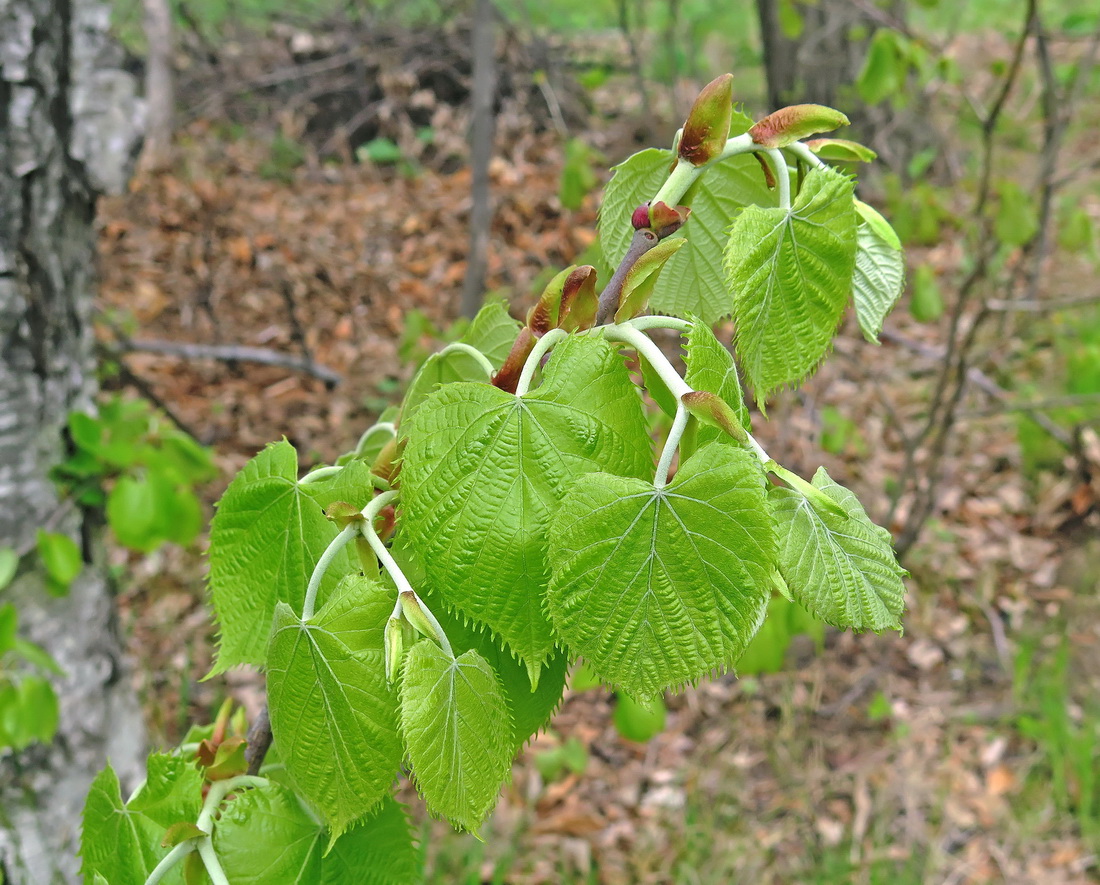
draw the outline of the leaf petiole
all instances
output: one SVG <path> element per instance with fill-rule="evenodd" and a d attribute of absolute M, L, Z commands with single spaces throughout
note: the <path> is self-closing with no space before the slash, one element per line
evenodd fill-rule
<path fill-rule="evenodd" d="M 485 372 L 487 378 L 491 379 L 495 371 L 494 367 L 485 354 L 473 346 L 460 341 L 455 341 L 445 346 L 439 353 L 440 356 L 453 352 L 460 352 L 468 355 L 477 361 L 480 366 Z"/>
<path fill-rule="evenodd" d="M 553 329 L 540 338 L 525 361 L 515 392 L 515 396 L 523 396 L 528 392 L 534 377 L 535 372 L 541 360 L 550 349 L 566 337 L 568 333 L 562 329 Z"/>
<path fill-rule="evenodd" d="M 849 518 L 848 512 L 836 501 L 820 489 L 796 474 L 773 461 L 769 461 L 765 465 L 766 469 L 782 479 L 800 493 L 812 503 L 845 520 Z"/>
<path fill-rule="evenodd" d="M 303 605 L 302 620 L 306 621 L 313 617 L 316 599 L 320 585 L 329 566 L 343 548 L 354 536 L 358 530 L 355 522 L 346 526 L 330 543 L 318 560 L 308 583 Z"/>
<path fill-rule="evenodd" d="M 177 845 L 167 854 L 161 860 L 150 873 L 146 880 L 144 885 L 158 885 L 171 869 L 185 857 L 197 848 L 196 840 L 187 840 Z"/>
<path fill-rule="evenodd" d="M 668 481 L 673 456 L 678 448 L 689 418 L 689 414 L 681 399 L 677 404 L 674 420 L 661 453 L 654 479 L 654 487 L 659 490 L 664 488 Z"/>

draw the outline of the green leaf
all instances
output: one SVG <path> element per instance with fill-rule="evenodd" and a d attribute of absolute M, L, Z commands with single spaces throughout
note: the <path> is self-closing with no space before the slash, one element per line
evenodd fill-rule
<path fill-rule="evenodd" d="M 27 675 L 20 680 L 18 686 L 18 737 L 12 742 L 18 749 L 36 741 L 48 744 L 55 735 L 59 722 L 59 707 L 57 695 L 48 681 L 40 676 Z"/>
<path fill-rule="evenodd" d="M 320 882 L 325 831 L 309 813 L 291 789 L 272 783 L 267 786 L 243 790 L 225 802 L 213 833 L 213 845 L 228 880 L 233 885 L 315 885 Z"/>
<path fill-rule="evenodd" d="M 944 309 L 943 297 L 937 280 L 935 271 L 931 266 L 922 264 L 916 268 L 912 282 L 912 289 L 909 307 L 911 315 L 919 322 L 934 322 L 942 316 Z"/>
<path fill-rule="evenodd" d="M 504 696 L 491 666 L 473 649 L 453 659 L 435 643 L 425 638 L 412 647 L 405 660 L 401 686 L 401 724 L 408 756 L 420 792 L 433 812 L 447 818 L 454 826 L 476 831 L 495 804 L 502 785 L 509 776 L 513 753 L 513 732 Z"/>
<path fill-rule="evenodd" d="M 0 547 L 0 590 L 5 589 L 11 582 L 14 578 L 18 567 L 19 558 L 15 551 L 9 547 Z"/>
<path fill-rule="evenodd" d="M 667 711 L 663 700 L 659 697 L 649 704 L 643 704 L 622 693 L 617 696 L 612 718 L 614 725 L 621 736 L 635 742 L 644 743 L 661 733 L 665 728 Z"/>
<path fill-rule="evenodd" d="M 82 874 L 86 883 L 92 881 L 97 873 L 113 885 L 143 885 L 152 869 L 168 850 L 159 848 L 163 830 L 142 814 L 124 807 L 120 793 L 119 779 L 109 763 L 92 782 L 83 812 L 81 840 Z"/>
<path fill-rule="evenodd" d="M 853 297 L 857 319 L 866 339 L 876 344 L 885 318 L 894 307 L 904 288 L 905 264 L 898 237 L 885 219 L 871 207 L 857 200 L 856 205 L 861 217 L 857 230 L 857 249 L 853 279 Z"/>
<path fill-rule="evenodd" d="M 439 594 L 429 594 L 420 590 L 420 594 L 440 622 L 457 656 L 470 649 L 479 653 L 488 663 L 499 678 L 514 727 L 514 752 L 518 752 L 549 720 L 561 701 L 569 665 L 569 656 L 563 651 L 555 650 L 543 666 L 537 687 L 533 691 L 526 667 L 505 647 L 484 628 L 451 612 L 441 599 L 436 603 Z"/>
<path fill-rule="evenodd" d="M 656 283 L 650 302 L 652 310 L 682 317 L 697 315 L 710 325 L 731 312 L 730 301 L 722 270 L 722 236 L 737 210 L 751 204 L 776 205 L 777 196 L 767 188 L 758 164 L 752 157 L 740 156 L 725 160 L 710 167 L 688 192 L 683 202 L 692 208 L 692 214 L 677 235 L 687 237 L 688 244 L 668 261 Z M 665 180 L 674 157 L 673 152 L 650 149 L 634 155 L 618 167 L 606 190 L 599 222 L 599 232 L 605 255 L 612 266 L 617 265 L 625 254 L 633 233 L 630 221 L 634 207 L 651 200 Z M 731 133 L 745 123 L 751 126 L 752 121 L 736 113 Z"/>
<path fill-rule="evenodd" d="M 220 501 L 210 531 L 210 591 L 221 633 L 218 657 L 210 676 L 242 663 L 262 666 L 276 604 L 281 601 L 300 612 L 309 578 L 322 552 L 338 532 L 325 517 L 322 506 L 297 481 L 297 454 L 286 440 L 268 446 L 247 464 L 233 480 Z M 346 550 L 338 554 L 321 587 L 321 597 L 354 568 Z"/>
<path fill-rule="evenodd" d="M 153 753 L 148 757 L 146 782 L 128 804 L 128 808 L 142 813 L 156 823 L 166 828 L 181 821 L 193 821 L 197 819 L 202 806 L 203 777 L 192 762 L 181 755 Z"/>
<path fill-rule="evenodd" d="M 718 341 L 710 327 L 697 319 L 686 336 L 685 361 L 687 368 L 684 381 L 694 390 L 714 393 L 732 407 L 741 426 L 747 430 L 751 430 L 751 421 L 732 356 L 726 348 Z M 724 431 L 716 427 L 701 425 L 697 431 L 697 446 L 701 447 L 708 442 L 717 440 L 736 445 L 735 441 Z"/>
<path fill-rule="evenodd" d="M 50 588 L 54 595 L 63 595 L 83 569 L 83 557 L 77 544 L 68 536 L 39 529 L 36 534 L 36 546 L 49 579 L 57 589 Z"/>
<path fill-rule="evenodd" d="M 853 181 L 831 170 L 816 168 L 807 174 L 803 187 L 790 210 L 747 207 L 732 226 L 726 253 L 727 280 L 734 293 L 733 312 L 737 327 L 736 349 L 758 402 L 763 403 L 777 386 L 797 382 L 814 370 L 827 351 L 851 291 L 856 251 L 856 214 L 852 203 Z"/>
<path fill-rule="evenodd" d="M 900 92 L 904 83 L 905 66 L 899 44 L 899 35 L 888 28 L 883 28 L 876 31 L 868 47 L 863 67 L 856 81 L 856 88 L 863 101 L 871 105 L 876 104 Z"/>
<path fill-rule="evenodd" d="M 546 552 L 548 522 L 569 480 L 584 473 L 601 470 L 640 477 L 653 468 L 641 401 L 620 356 L 602 339 L 569 337 L 555 349 L 541 387 L 520 398 L 488 385 L 461 383 L 446 386 L 431 396 L 413 418 L 402 468 L 402 510 L 399 523 L 407 547 L 445 601 L 465 615 L 489 626 L 526 664 L 533 683 L 555 644 L 542 602 L 549 574 Z"/>
<path fill-rule="evenodd" d="M 368 504 L 375 494 L 371 480 L 369 462 L 362 460 L 353 460 L 344 465 L 344 469 L 330 478 L 320 481 L 307 483 L 301 486 L 301 491 L 309 495 L 325 511 L 335 502 L 344 502 L 360 510 Z M 392 434 L 388 434 L 387 440 L 392 438 Z"/>
<path fill-rule="evenodd" d="M 666 488 L 658 491 L 650 483 L 603 474 L 582 477 L 572 485 L 551 526 L 551 560 L 555 566 L 547 602 L 555 627 L 574 653 L 581 654 L 601 678 L 643 701 L 735 662 L 761 624 L 770 592 L 770 574 L 774 558 L 774 535 L 766 506 L 763 471 L 754 456 L 740 448 L 711 444 L 689 459 Z"/>
<path fill-rule="evenodd" d="M 793 637 L 800 634 L 808 634 L 820 645 L 824 635 L 824 624 L 808 613 L 802 606 L 782 596 L 770 599 L 767 616 L 763 625 L 737 664 L 738 676 L 744 676 L 778 672 L 784 668 L 787 650 Z"/>
<path fill-rule="evenodd" d="M 277 606 L 268 657 L 268 688 L 272 733 L 293 784 L 327 822 L 335 839 L 354 820 L 367 813 L 388 794 L 401 760 L 401 743 L 397 728 L 397 696 L 386 682 L 383 631 L 395 599 L 392 594 L 368 578 L 346 577 L 323 608 L 310 620 L 302 622 L 284 602 Z"/>
<path fill-rule="evenodd" d="M 322 861 L 320 885 L 413 885 L 422 881 L 419 852 L 415 843 L 404 807 L 391 798 L 387 798 L 375 814 L 346 831 L 334 844 Z"/>
<path fill-rule="evenodd" d="M 4 654 L 15 647 L 17 631 L 18 613 L 14 604 L 6 603 L 0 606 L 0 655 Z"/>
<path fill-rule="evenodd" d="M 1038 214 L 1032 199 L 1015 181 L 1008 179 L 1001 183 L 999 189 L 999 207 L 994 224 L 995 233 L 1002 242 L 1010 246 L 1020 246 L 1030 241 L 1035 235 L 1039 228 Z"/>
<path fill-rule="evenodd" d="M 895 560 L 890 533 L 871 522 L 855 495 L 832 480 L 822 467 L 813 478 L 813 485 L 842 506 L 848 514 L 847 519 L 815 507 L 798 491 L 777 487 L 770 490 L 769 498 L 779 539 L 779 568 L 795 599 L 810 612 L 828 624 L 862 630 L 900 629 L 905 589 L 902 579 L 907 573 Z"/>
<path fill-rule="evenodd" d="M 140 478 L 124 475 L 118 479 L 107 500 L 106 513 L 109 525 L 122 545 L 134 550 L 147 552 L 153 549 L 161 539 L 158 532 L 161 522 L 161 513 L 165 509 L 160 496 L 161 490 L 148 477 Z"/>
<path fill-rule="evenodd" d="M 680 237 L 669 237 L 642 255 L 628 272 L 624 281 L 620 298 L 620 305 L 615 316 L 615 322 L 624 322 L 644 312 L 659 280 L 662 269 L 688 241 Z"/>

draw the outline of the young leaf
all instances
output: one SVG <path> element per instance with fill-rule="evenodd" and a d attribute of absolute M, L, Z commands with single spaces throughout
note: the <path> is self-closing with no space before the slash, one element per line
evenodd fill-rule
<path fill-rule="evenodd" d="M 890 533 L 871 522 L 855 495 L 832 480 L 822 467 L 813 478 L 813 485 L 841 505 L 848 514 L 847 520 L 812 505 L 808 499 L 795 490 L 777 487 L 769 490 L 769 499 L 779 539 L 779 568 L 795 599 L 810 612 L 829 624 L 861 630 L 900 629 L 905 590 L 902 578 L 908 573 L 895 562 Z"/>
<path fill-rule="evenodd" d="M 143 885 L 152 869 L 168 850 L 160 847 L 163 830 L 143 815 L 124 806 L 121 796 L 118 776 L 109 764 L 92 782 L 83 812 L 81 838 L 82 876 L 89 882 L 97 873 L 113 885 Z"/>
<path fill-rule="evenodd" d="M 683 317 L 695 314 L 710 324 L 731 312 L 731 304 L 722 269 L 721 235 L 738 209 L 751 204 L 776 206 L 777 196 L 767 188 L 756 161 L 750 156 L 737 156 L 711 166 L 689 191 L 684 201 L 693 212 L 678 234 L 687 238 L 688 244 L 669 260 L 656 283 L 650 301 L 652 310 Z M 625 254 L 633 234 L 630 219 L 633 208 L 651 199 L 664 181 L 674 155 L 670 152 L 651 149 L 634 155 L 618 167 L 606 191 L 599 223 L 600 238 L 606 258 L 614 267 Z M 752 125 L 747 117 L 735 113 L 734 128 Z"/>
<path fill-rule="evenodd" d="M 320 882 L 325 831 L 308 812 L 291 789 L 271 782 L 268 786 L 245 789 L 225 802 L 213 833 L 213 846 L 228 880 L 233 885 L 315 885 Z"/>
<path fill-rule="evenodd" d="M 600 473 L 576 480 L 555 516 L 550 532 L 553 574 L 547 602 L 555 627 L 574 653 L 581 654 L 601 678 L 643 701 L 704 675 L 707 671 L 732 665 L 760 626 L 770 593 L 775 541 L 766 506 L 763 471 L 753 455 L 738 448 L 712 444 L 690 457 L 667 487 L 658 491 L 649 483 Z"/>
<path fill-rule="evenodd" d="M 853 182 L 837 172 L 816 168 L 807 174 L 803 187 L 790 210 L 747 207 L 732 226 L 726 253 L 727 280 L 733 292 L 733 312 L 737 327 L 736 348 L 758 402 L 763 402 L 776 387 L 798 381 L 815 369 L 828 348 L 851 291 L 856 249 L 856 213 L 852 205 Z"/>
<path fill-rule="evenodd" d="M 883 28 L 876 31 L 869 45 L 863 67 L 856 82 L 856 88 L 861 98 L 869 105 L 876 104 L 900 92 L 904 81 L 905 68 L 899 42 L 902 38 L 889 28 Z"/>
<path fill-rule="evenodd" d="M 922 264 L 917 267 L 912 280 L 912 289 L 909 306 L 911 316 L 920 322 L 934 322 L 942 316 L 944 309 L 943 297 L 936 276 L 935 270 L 930 265 Z"/>
<path fill-rule="evenodd" d="M 210 531 L 210 591 L 220 629 L 218 657 L 210 676 L 240 664 L 262 665 L 274 609 L 280 600 L 300 612 L 309 578 L 320 555 L 338 532 L 324 516 L 323 507 L 297 481 L 297 457 L 294 448 L 286 440 L 268 446 L 248 463 L 233 480 L 220 501 Z M 322 583 L 322 596 L 355 567 L 346 550 L 340 552 Z"/>
<path fill-rule="evenodd" d="M 11 582 L 14 578 L 19 565 L 19 558 L 14 550 L 9 547 L 0 547 L 0 590 L 5 589 Z"/>
<path fill-rule="evenodd" d="M 813 104 L 802 104 L 782 108 L 773 112 L 754 124 L 749 131 L 755 143 L 767 148 L 781 148 L 812 135 L 849 125 L 849 119 L 841 112 L 829 107 Z"/>
<path fill-rule="evenodd" d="M 402 468 L 401 524 L 407 547 L 445 601 L 469 617 L 488 625 L 526 663 L 533 685 L 555 642 L 541 602 L 550 572 L 546 557 L 547 525 L 569 479 L 599 469 L 639 477 L 651 470 L 652 461 L 641 403 L 620 356 L 602 339 L 569 337 L 555 350 L 540 388 L 520 398 L 488 385 L 454 383 L 436 392 L 425 403 L 412 422 Z"/>
<path fill-rule="evenodd" d="M 615 316 L 615 322 L 624 322 L 641 314 L 647 307 L 662 269 L 681 247 L 688 243 L 685 239 L 678 237 L 671 237 L 661 242 L 640 257 L 627 274 L 623 284 L 619 307 Z"/>
<path fill-rule="evenodd" d="M 408 756 L 420 792 L 434 813 L 444 816 L 455 825 L 475 832 L 496 802 L 502 784 L 509 775 L 513 752 L 513 732 L 505 701 L 495 674 L 481 655 L 472 649 L 453 659 L 431 640 L 420 640 L 406 656 L 401 688 L 401 724 Z"/>
<path fill-rule="evenodd" d="M 0 655 L 3 655 L 15 647 L 17 633 L 18 613 L 14 604 L 6 603 L 0 606 Z"/>
<path fill-rule="evenodd" d="M 751 421 L 732 355 L 718 340 L 708 325 L 696 320 L 687 335 L 685 351 L 686 374 L 685 381 L 694 391 L 705 391 L 716 394 L 733 408 L 741 427 L 751 431 Z M 711 441 L 718 440 L 723 442 L 734 443 L 730 436 L 717 427 L 699 426 L 697 433 L 697 445 L 701 447 Z"/>
<path fill-rule="evenodd" d="M 128 804 L 128 808 L 140 812 L 159 825 L 166 828 L 181 821 L 193 821 L 198 817 L 202 804 L 203 777 L 192 762 L 177 754 L 167 754 L 153 753 L 148 757 L 146 782 Z"/>
<path fill-rule="evenodd" d="M 995 233 L 1002 242 L 1010 246 L 1021 246 L 1033 238 L 1039 227 L 1039 221 L 1034 203 L 1028 193 L 1014 181 L 1010 179 L 1001 183 L 999 189 L 1000 206 L 995 221 Z"/>
<path fill-rule="evenodd" d="M 472 355 L 461 350 L 444 350 L 431 355 L 420 368 L 407 389 L 402 405 L 402 422 L 408 422 L 426 398 L 441 385 L 462 381 L 487 383 L 491 380 L 483 365 Z"/>
<path fill-rule="evenodd" d="M 397 700 L 395 691 L 387 684 L 384 657 L 384 627 L 393 606 L 393 594 L 365 577 L 348 577 L 339 585 L 328 602 L 309 621 L 302 622 L 284 602 L 277 605 L 268 656 L 268 692 L 273 736 L 293 783 L 329 825 L 334 838 L 388 795 L 401 759 L 401 744 L 397 729 Z"/>
<path fill-rule="evenodd" d="M 76 543 L 69 536 L 38 529 L 36 535 L 36 545 L 48 578 L 50 592 L 54 595 L 64 595 L 83 568 L 83 557 Z"/>
<path fill-rule="evenodd" d="M 857 200 L 856 206 L 861 218 L 857 231 L 857 248 L 853 278 L 853 296 L 856 315 L 865 338 L 876 344 L 885 318 L 894 307 L 904 288 L 905 262 L 898 237 L 885 219 L 871 207 Z"/>

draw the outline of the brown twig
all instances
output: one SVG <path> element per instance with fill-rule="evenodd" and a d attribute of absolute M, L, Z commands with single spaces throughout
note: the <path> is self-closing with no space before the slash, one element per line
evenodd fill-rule
<path fill-rule="evenodd" d="M 256 718 L 251 724 L 246 735 L 247 747 L 245 751 L 245 759 L 248 764 L 247 774 L 253 776 L 259 775 L 264 759 L 272 743 L 272 734 L 268 712 L 268 707 L 265 703 Z"/>
<path fill-rule="evenodd" d="M 238 345 L 212 345 L 144 339 L 122 339 L 111 345 L 120 352 L 146 352 L 192 360 L 210 359 L 227 362 L 249 362 L 294 370 L 317 377 L 330 387 L 334 387 L 342 382 L 342 375 L 305 357 L 282 353 L 270 349 Z"/>

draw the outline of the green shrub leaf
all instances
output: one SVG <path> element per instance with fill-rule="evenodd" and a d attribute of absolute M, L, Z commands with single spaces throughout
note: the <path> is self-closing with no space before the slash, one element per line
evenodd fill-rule
<path fill-rule="evenodd" d="M 220 817 L 213 831 L 213 846 L 228 880 L 233 885 L 312 885 L 321 881 L 322 854 L 325 844 L 325 830 L 309 813 L 291 789 L 271 782 L 268 786 L 247 789 L 223 803 Z"/>
<path fill-rule="evenodd" d="M 181 821 L 195 821 L 201 809 L 203 778 L 192 761 L 185 759 L 182 755 L 153 753 L 148 757 L 146 782 L 128 804 L 129 809 L 140 812 L 159 825 L 166 828 Z"/>
<path fill-rule="evenodd" d="M 415 644 L 406 657 L 401 684 L 401 721 L 408 757 L 420 791 L 431 810 L 461 827 L 475 832 L 494 805 L 502 785 L 509 775 L 514 746 L 511 722 L 502 690 L 490 665 L 473 649 L 453 658 L 427 638 Z"/>
<path fill-rule="evenodd" d="M 767 511 L 762 470 L 754 457 L 741 449 L 713 444 L 689 458 L 666 489 L 657 490 L 649 483 L 600 473 L 576 480 L 554 519 L 551 530 L 551 559 L 555 567 L 547 602 L 556 628 L 574 653 L 580 654 L 601 678 L 643 701 L 704 675 L 707 671 L 732 665 L 760 626 L 770 594 L 775 539 Z"/>
<path fill-rule="evenodd" d="M 829 624 L 861 630 L 902 629 L 900 620 L 904 605 L 904 586 L 902 578 L 908 573 L 897 564 L 889 532 L 871 522 L 855 495 L 832 480 L 822 467 L 813 478 L 813 485 L 839 504 L 848 514 L 847 520 L 825 509 L 818 509 L 804 496 L 795 490 L 777 487 L 770 490 L 769 498 L 779 539 L 779 568 L 796 601 L 817 617 Z"/>
<path fill-rule="evenodd" d="M 244 466 L 224 493 L 211 526 L 210 551 L 210 590 L 220 630 L 218 655 L 211 676 L 240 664 L 262 665 L 276 604 L 283 601 L 299 612 L 313 567 L 338 530 L 325 518 L 322 506 L 297 481 L 297 454 L 286 440 L 268 446 Z M 340 552 L 321 585 L 321 597 L 354 567 L 346 551 Z"/>
<path fill-rule="evenodd" d="M 397 728 L 397 697 L 385 678 L 383 631 L 394 602 L 393 594 L 367 578 L 346 577 L 317 615 L 304 622 L 284 603 L 277 605 L 268 657 L 268 690 L 273 737 L 293 783 L 329 825 L 334 837 L 388 795 L 401 759 L 401 743 Z"/>
<path fill-rule="evenodd" d="M 853 298 L 857 318 L 866 340 L 877 344 L 884 320 L 893 308 L 904 289 L 905 263 L 899 239 L 886 220 L 873 208 L 857 200 L 856 206 L 861 218 L 857 231 L 857 248 L 853 278 Z"/>
<path fill-rule="evenodd" d="M 143 885 L 153 868 L 168 851 L 159 847 L 164 830 L 142 814 L 124 806 L 120 793 L 120 786 L 117 774 L 109 764 L 92 782 L 83 812 L 81 838 L 82 875 L 86 881 L 91 881 L 97 873 L 112 885 Z"/>
<path fill-rule="evenodd" d="M 857 242 L 852 180 L 833 171 L 819 168 L 809 172 L 791 209 L 748 207 L 737 218 L 730 233 L 726 256 L 727 280 L 733 292 L 733 312 L 737 327 L 736 350 L 758 402 L 764 402 L 775 387 L 799 381 L 814 370 L 825 354 L 851 292 Z"/>
<path fill-rule="evenodd" d="M 652 462 L 641 402 L 619 355 L 602 339 L 569 337 L 555 351 L 540 387 L 520 398 L 488 385 L 462 383 L 445 386 L 430 397 L 413 418 L 403 462 L 401 526 L 409 549 L 444 600 L 467 616 L 488 625 L 526 663 L 533 685 L 555 642 L 542 604 L 549 573 L 546 552 L 548 522 L 569 480 L 600 469 L 639 477 L 651 469 Z"/>

